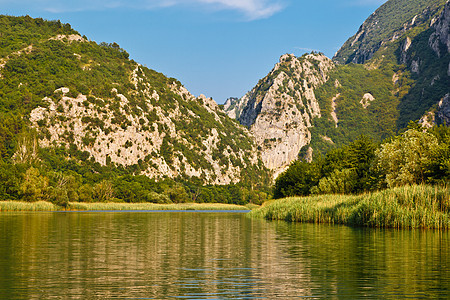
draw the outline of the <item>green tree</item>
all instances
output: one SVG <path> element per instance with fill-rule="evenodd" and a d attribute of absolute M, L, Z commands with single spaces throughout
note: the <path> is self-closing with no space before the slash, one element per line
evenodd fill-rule
<path fill-rule="evenodd" d="M 390 187 L 419 183 L 425 182 L 427 169 L 433 156 L 433 152 L 439 145 L 436 136 L 424 131 L 419 131 L 414 129 L 410 129 L 405 132 L 388 143 L 382 144 L 380 149 L 376 151 L 377 161 L 377 167 L 384 178 L 385 183 Z"/>
<path fill-rule="evenodd" d="M 317 163 L 310 163 L 302 161 L 296 161 L 284 172 L 277 177 L 274 188 L 274 198 L 276 199 L 285 197 L 296 196 L 300 196 L 309 195 L 311 192 L 311 188 L 317 184 L 320 178 L 320 170 Z"/>
<path fill-rule="evenodd" d="M 357 173 L 355 169 L 346 169 L 340 170 L 336 169 L 331 175 L 327 177 L 321 178 L 317 186 L 313 187 L 311 191 L 314 194 L 348 194 L 352 193 L 355 189 L 356 185 L 358 181 L 358 177 Z"/>
<path fill-rule="evenodd" d="M 23 177 L 23 180 L 20 186 L 20 192 L 22 200 L 30 202 L 48 200 L 48 194 L 49 180 L 46 176 L 42 175 L 38 169 L 33 167 L 28 168 Z"/>

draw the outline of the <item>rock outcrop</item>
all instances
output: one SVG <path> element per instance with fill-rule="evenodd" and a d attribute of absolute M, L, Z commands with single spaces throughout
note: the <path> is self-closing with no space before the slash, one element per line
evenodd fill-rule
<path fill-rule="evenodd" d="M 448 127 L 450 124 L 450 94 L 446 94 L 444 98 L 439 102 L 439 104 L 437 112 L 437 118 L 438 116 L 440 122 L 443 123 L 447 124 Z"/>
<path fill-rule="evenodd" d="M 334 56 L 333 61 L 341 64 L 354 63 L 363 64 L 373 58 L 374 54 L 380 49 L 393 42 L 402 38 L 406 32 L 414 28 L 424 25 L 429 25 L 430 20 L 440 9 L 444 0 L 390 0 L 385 3 L 370 16 L 361 26 L 356 34 L 348 40 Z M 410 45 L 411 40 L 407 39 L 402 50 L 407 51 Z"/>
<path fill-rule="evenodd" d="M 291 162 L 297 159 L 300 150 L 311 141 L 311 134 L 309 129 L 312 125 L 312 118 L 321 117 L 321 111 L 314 90 L 328 80 L 328 74 L 334 67 L 334 63 L 322 54 L 309 54 L 298 58 L 291 54 L 287 54 L 282 56 L 271 72 L 263 79 L 248 93 L 238 101 L 229 101 L 225 106 L 225 110 L 230 117 L 234 117 L 242 124 L 248 127 L 254 137 L 264 164 L 268 169 L 273 170 L 275 176 L 287 168 Z"/>
<path fill-rule="evenodd" d="M 443 49 L 446 49 L 448 54 L 450 51 L 450 2 L 447 2 L 441 15 L 437 21 L 431 26 L 436 30 L 432 34 L 429 39 L 429 44 L 435 53 L 440 57 L 446 53 L 441 53 L 441 45 L 444 45 Z"/>
<path fill-rule="evenodd" d="M 202 95 L 196 98 L 180 84 L 175 81 L 163 88 L 156 88 L 148 75 L 149 71 L 138 64 L 129 77 L 133 90 L 129 91 L 129 95 L 140 94 L 146 101 L 136 105 L 135 100 L 118 92 L 116 88 L 111 89 L 112 98 L 100 98 L 88 95 L 69 96 L 70 90 L 65 87 L 56 90 L 42 100 L 46 105 L 33 109 L 28 119 L 40 135 L 39 143 L 41 147 L 61 146 L 66 148 L 73 147 L 83 152 L 87 152 L 91 159 L 102 165 L 114 164 L 118 166 L 139 166 L 140 173 L 156 179 L 167 177 L 172 178 L 180 177 L 187 178 L 195 177 L 211 184 L 227 184 L 239 182 L 245 168 L 258 167 L 259 161 L 256 147 L 246 129 L 236 124 L 221 112 L 218 105 L 213 100 Z"/>

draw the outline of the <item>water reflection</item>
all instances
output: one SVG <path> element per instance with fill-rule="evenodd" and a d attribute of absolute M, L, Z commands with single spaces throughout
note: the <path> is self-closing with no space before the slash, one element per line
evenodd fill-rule
<path fill-rule="evenodd" d="M 87 298 L 92 299 L 130 298 L 165 299 L 175 298 L 188 299 L 264 299 L 309 297 L 314 298 L 415 298 L 419 297 L 444 298 L 450 293 L 450 260 L 449 233 L 436 231 L 412 231 L 378 230 L 321 225 L 295 224 L 248 219 L 243 214 L 179 213 L 57 213 L 0 213 L 0 298 L 13 299 Z"/>

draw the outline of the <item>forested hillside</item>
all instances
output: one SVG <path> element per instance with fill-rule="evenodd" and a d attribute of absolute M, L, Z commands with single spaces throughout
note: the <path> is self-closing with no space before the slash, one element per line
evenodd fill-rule
<path fill-rule="evenodd" d="M 27 17 L 0 16 L 0 109 L 1 199 L 57 199 L 63 201 L 80 199 L 84 201 L 107 200 L 164 202 L 199 201 L 244 202 L 261 197 L 254 189 L 268 183 L 269 175 L 257 155 L 256 147 L 247 130 L 226 116 L 213 100 L 202 96 L 197 98 L 190 94 L 177 80 L 142 66 L 130 59 L 128 53 L 115 43 L 96 43 L 81 35 L 66 24 Z M 220 186 L 201 187 L 205 184 L 226 185 Z"/>
<path fill-rule="evenodd" d="M 333 60 L 340 64 L 355 63 L 364 63 L 372 58 L 377 51 L 391 42 L 403 37 L 406 32 L 413 28 L 425 25 L 430 25 L 430 20 L 440 11 L 447 0 L 390 0 L 385 3 L 370 16 L 361 26 L 356 34 L 347 40 L 334 57 Z"/>

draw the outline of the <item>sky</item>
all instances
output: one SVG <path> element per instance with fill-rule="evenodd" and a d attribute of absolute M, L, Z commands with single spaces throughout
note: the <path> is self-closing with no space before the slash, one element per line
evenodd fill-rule
<path fill-rule="evenodd" d="M 290 53 L 300 56 L 306 52 L 319 51 L 331 58 L 347 39 L 356 33 L 359 27 L 370 14 L 387 0 L 0 0 L 0 14 L 19 16 L 28 15 L 71 24 L 73 28 L 93 41 L 99 42 L 117 43 L 130 54 L 130 58 L 143 65 L 177 79 L 192 93 L 197 96 L 203 94 L 222 104 L 228 97 L 240 97 L 253 88 L 259 80 L 268 74 L 283 54 Z"/>

